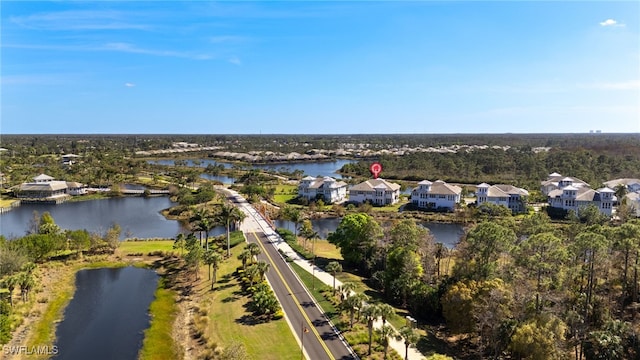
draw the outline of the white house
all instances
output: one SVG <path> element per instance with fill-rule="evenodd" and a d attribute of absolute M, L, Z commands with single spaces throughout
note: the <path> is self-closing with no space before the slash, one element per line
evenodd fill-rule
<path fill-rule="evenodd" d="M 603 183 L 603 185 L 611 189 L 615 189 L 621 185 L 625 187 L 627 193 L 631 193 L 640 191 L 640 179 L 630 178 L 619 178 L 621 179 L 616 179 L 608 181 Z"/>
<path fill-rule="evenodd" d="M 527 208 L 527 198 L 529 194 L 528 190 L 511 185 L 502 184 L 490 185 L 485 183 L 476 186 L 477 205 L 479 206 L 485 203 L 491 203 L 509 208 L 512 212 L 517 213 L 526 212 Z"/>
<path fill-rule="evenodd" d="M 330 176 L 316 178 L 309 176 L 302 179 L 298 187 L 298 195 L 308 200 L 315 200 L 318 198 L 322 198 L 325 203 L 333 203 L 340 202 L 346 199 L 348 184 L 342 181 L 338 181 Z"/>
<path fill-rule="evenodd" d="M 572 210 L 577 214 L 579 214 L 580 209 L 590 205 L 596 206 L 601 213 L 610 216 L 612 215 L 613 203 L 617 200 L 614 195 L 615 191 L 606 187 L 595 190 L 585 187 L 576 187 L 570 184 L 552 191 L 548 195 L 548 202 L 549 206 L 566 210 Z"/>
<path fill-rule="evenodd" d="M 349 201 L 359 203 L 370 202 L 375 205 L 385 205 L 394 204 L 399 201 L 401 185 L 389 182 L 383 179 L 377 178 L 379 179 L 371 179 L 359 184 L 355 185 L 349 189 Z"/>
<path fill-rule="evenodd" d="M 541 182 L 541 191 L 544 195 L 548 195 L 551 191 L 559 189 L 569 185 L 571 185 L 577 188 L 581 188 L 583 187 L 590 188 L 590 185 L 582 180 L 574 177 L 566 177 L 554 172 L 555 173 L 549 174 L 547 179 Z"/>
<path fill-rule="evenodd" d="M 413 205 L 420 208 L 439 209 L 447 209 L 451 211 L 455 210 L 455 205 L 461 201 L 461 196 L 462 188 L 458 186 L 448 184 L 441 180 L 433 182 L 427 180 L 423 180 L 412 190 L 411 197 L 411 201 Z"/>

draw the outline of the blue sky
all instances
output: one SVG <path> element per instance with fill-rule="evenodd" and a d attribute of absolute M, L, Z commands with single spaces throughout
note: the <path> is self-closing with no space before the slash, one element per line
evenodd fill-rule
<path fill-rule="evenodd" d="M 253 2 L 157 1 L 115 2 L 56 1 L 52 2 L 1 1 L 1 133 L 196 133 L 200 134 L 337 133 L 555 133 L 599 131 L 608 132 L 640 132 L 640 2 L 537 2 L 509 1 L 472 2 L 394 1 Z"/>

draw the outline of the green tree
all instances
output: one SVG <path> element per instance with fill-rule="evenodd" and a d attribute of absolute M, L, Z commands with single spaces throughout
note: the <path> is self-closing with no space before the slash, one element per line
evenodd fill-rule
<path fill-rule="evenodd" d="M 371 261 L 377 241 L 381 239 L 383 234 L 380 226 L 371 216 L 361 213 L 347 214 L 341 221 L 335 232 L 331 233 L 328 238 L 329 242 L 339 247 L 345 262 L 366 270 L 370 270 L 372 265 Z"/>
<path fill-rule="evenodd" d="M 232 223 L 236 222 L 240 222 L 247 216 L 236 207 L 232 205 L 228 204 L 223 204 L 220 208 L 218 215 L 218 217 L 222 223 L 226 226 L 227 252 L 227 257 L 231 257 L 230 244 L 230 227 Z"/>
<path fill-rule="evenodd" d="M 510 250 L 516 240 L 515 233 L 510 229 L 494 222 L 485 221 L 479 224 L 468 233 L 466 239 L 462 242 L 462 248 L 460 252 L 460 258 L 456 265 L 455 273 L 469 278 L 480 279 L 487 279 L 494 275 L 497 267 L 500 256 L 506 251 Z"/>
<path fill-rule="evenodd" d="M 372 342 L 373 336 L 373 329 L 374 323 L 380 316 L 380 307 L 376 304 L 366 304 L 362 309 L 362 315 L 365 319 L 367 324 L 368 332 L 368 355 L 371 355 Z"/>
<path fill-rule="evenodd" d="M 333 293 L 335 297 L 336 292 L 336 288 L 335 283 L 336 279 L 336 275 L 338 272 L 342 272 L 342 267 L 340 263 L 336 261 L 332 261 L 328 263 L 326 267 L 326 271 L 331 273 L 333 277 Z"/>
<path fill-rule="evenodd" d="M 383 324 L 380 328 L 376 329 L 377 334 L 379 335 L 379 340 L 380 343 L 383 347 L 383 359 L 387 359 L 388 349 L 390 341 L 390 338 L 394 336 L 395 331 L 391 326 Z"/>
<path fill-rule="evenodd" d="M 60 233 L 61 229 L 55 222 L 53 218 L 49 212 L 44 212 L 40 218 L 40 221 L 38 229 L 38 233 L 41 234 L 55 235 Z"/>
<path fill-rule="evenodd" d="M 400 328 L 399 333 L 396 337 L 397 340 L 403 340 L 405 348 L 405 360 L 409 360 L 408 353 L 408 349 L 419 341 L 420 336 L 414 329 L 408 326 L 403 326 L 405 327 Z"/>
<path fill-rule="evenodd" d="M 224 257 L 220 253 L 211 249 L 207 251 L 207 256 L 205 257 L 205 261 L 210 268 L 213 268 L 213 275 L 211 278 L 212 281 L 211 286 L 211 290 L 213 290 L 216 282 L 217 282 L 217 272 L 222 261 Z"/>
<path fill-rule="evenodd" d="M 186 240 L 186 245 L 187 253 L 185 257 L 185 261 L 188 268 L 195 272 L 195 281 L 199 280 L 199 268 L 202 261 L 204 252 L 203 249 L 195 236 L 189 236 Z"/>
<path fill-rule="evenodd" d="M 569 254 L 561 239 L 557 237 L 551 232 L 544 232 L 542 233 L 536 233 L 520 243 L 514 252 L 516 262 L 528 277 L 535 282 L 535 308 L 537 312 L 541 312 L 544 302 L 540 300 L 541 294 L 553 287 L 558 287 L 562 273 L 559 269 L 562 269 L 569 258 Z"/>
<path fill-rule="evenodd" d="M 175 238 L 173 246 L 173 249 L 180 249 L 180 254 L 183 255 L 186 244 L 186 238 L 184 234 L 183 233 L 179 233 Z"/>
<path fill-rule="evenodd" d="M 247 263 L 251 260 L 252 256 L 250 250 L 247 248 L 246 248 L 238 255 L 238 259 L 241 260 L 243 269 L 244 270 L 246 271 L 246 267 Z"/>
<path fill-rule="evenodd" d="M 535 360 L 549 360 L 558 359 L 563 357 L 563 350 L 564 336 L 566 329 L 566 325 L 559 319 L 552 315 L 544 314 L 526 322 L 518 326 L 511 338 L 509 348 L 513 354 L 518 358 Z"/>

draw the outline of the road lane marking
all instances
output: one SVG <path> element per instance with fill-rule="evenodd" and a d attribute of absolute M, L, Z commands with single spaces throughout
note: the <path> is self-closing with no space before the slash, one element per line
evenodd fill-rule
<path fill-rule="evenodd" d="M 254 237 L 256 241 L 262 249 L 263 253 L 267 256 L 270 262 L 275 265 L 273 267 L 278 275 L 281 279 L 285 287 L 293 298 L 296 305 L 309 326 L 319 341 L 321 345 L 331 360 L 335 360 L 335 357 L 331 353 L 324 341 L 300 304 L 300 302 L 290 287 L 282 274 L 276 265 L 276 263 L 267 252 L 265 247 L 260 240 L 260 238 L 256 235 L 255 230 L 251 232 Z"/>

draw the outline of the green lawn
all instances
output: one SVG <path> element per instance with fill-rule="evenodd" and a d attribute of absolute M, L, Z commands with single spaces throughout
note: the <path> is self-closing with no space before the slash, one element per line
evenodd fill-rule
<path fill-rule="evenodd" d="M 245 307 L 249 300 L 247 296 L 242 294 L 240 285 L 232 274 L 241 263 L 235 256 L 241 252 L 245 245 L 243 244 L 233 250 L 234 256 L 224 261 L 218 271 L 218 282 L 214 291 L 209 293 L 204 303 L 208 305 L 206 309 L 208 313 L 208 336 L 210 342 L 222 347 L 226 347 L 236 343 L 244 344 L 250 359 L 296 359 L 300 358 L 299 347 L 285 319 L 275 320 L 264 323 L 252 323 L 250 314 Z M 206 280 L 207 287 L 197 287 L 196 291 L 209 292 L 210 283 Z M 206 268 L 202 276 L 206 278 Z"/>
<path fill-rule="evenodd" d="M 173 250 L 173 244 L 174 244 L 173 240 L 151 240 L 147 241 L 125 241 L 121 242 L 119 248 L 118 246 L 118 251 L 124 255 L 134 254 L 141 253 L 145 255 L 153 251 L 166 251 L 173 252 L 171 251 L 179 252 L 179 250 Z"/>
<path fill-rule="evenodd" d="M 279 184 L 275 186 L 274 199 L 275 203 L 286 203 L 291 200 L 296 198 L 298 195 L 298 191 L 297 186 L 288 184 Z"/>
<path fill-rule="evenodd" d="M 172 329 L 176 316 L 176 312 L 175 293 L 171 290 L 165 288 L 161 279 L 155 294 L 155 300 L 151 303 L 149 311 L 152 317 L 150 327 L 145 332 L 143 343 L 139 358 L 140 360 L 169 359 L 174 359 L 178 358 L 179 349 L 177 344 L 175 344 L 172 338 Z"/>

